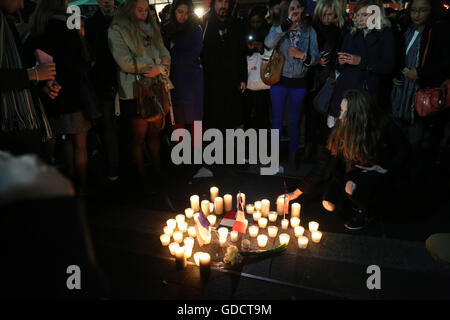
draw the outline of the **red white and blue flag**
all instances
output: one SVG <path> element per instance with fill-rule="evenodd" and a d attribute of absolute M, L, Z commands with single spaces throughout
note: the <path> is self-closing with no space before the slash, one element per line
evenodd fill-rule
<path fill-rule="evenodd" d="M 243 202 L 239 191 L 237 199 L 237 207 L 236 218 L 235 222 L 233 226 L 233 231 L 237 231 L 244 234 L 246 233 L 247 223 L 246 218 L 245 220 L 245 215 L 243 207 Z"/>
<path fill-rule="evenodd" d="M 287 189 L 286 183 L 284 180 L 284 189 L 285 193 L 284 202 L 284 215 L 288 214 L 289 212 L 289 201 L 287 201 L 288 192 Z"/>
<path fill-rule="evenodd" d="M 209 242 L 207 240 L 211 238 L 211 226 L 209 221 L 205 216 L 200 208 L 198 217 L 195 218 L 195 226 L 197 235 L 197 239 L 200 247 L 207 242 Z"/>
<path fill-rule="evenodd" d="M 230 211 L 225 214 L 219 226 L 222 227 L 226 227 L 230 229 L 232 229 L 235 223 L 236 219 L 236 212 L 232 212 Z"/>

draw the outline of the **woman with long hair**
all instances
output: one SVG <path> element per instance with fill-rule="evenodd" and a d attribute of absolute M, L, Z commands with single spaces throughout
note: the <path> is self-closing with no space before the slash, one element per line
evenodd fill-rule
<path fill-rule="evenodd" d="M 345 227 L 351 230 L 357 230 L 362 228 L 376 215 L 386 210 L 389 196 L 403 192 L 406 184 L 404 169 L 408 159 L 409 149 L 401 131 L 381 108 L 376 106 L 370 94 L 363 90 L 350 90 L 345 93 L 341 105 L 339 117 L 329 136 L 326 146 L 327 151 L 306 178 L 302 179 L 299 187 L 287 195 L 288 201 L 292 201 L 304 193 L 311 194 L 321 182 L 326 182 L 322 205 L 327 211 L 332 212 L 338 209 L 345 214 L 343 208 L 348 207 L 354 210 L 349 220 L 345 223 Z"/>
<path fill-rule="evenodd" d="M 167 77 L 170 64 L 170 55 L 163 43 L 157 23 L 149 13 L 149 5 L 147 0 L 125 0 L 119 9 L 108 31 L 108 37 L 112 54 L 118 66 L 120 106 L 122 116 L 129 120 L 131 131 L 131 142 L 132 156 L 141 183 L 145 183 L 145 173 L 143 150 L 144 142 L 147 142 L 152 158 L 153 167 L 159 180 L 161 172 L 160 155 L 160 133 L 162 129 L 163 121 L 147 122 L 137 112 L 137 98 L 135 94 L 136 76 L 143 76 L 147 85 L 151 84 L 156 78 Z"/>

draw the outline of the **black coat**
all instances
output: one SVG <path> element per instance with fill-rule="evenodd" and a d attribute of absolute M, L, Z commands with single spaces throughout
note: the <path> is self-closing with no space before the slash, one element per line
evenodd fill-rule
<path fill-rule="evenodd" d="M 204 16 L 203 28 L 204 32 L 203 50 L 201 56 L 204 69 L 205 91 L 205 113 L 204 118 L 206 126 L 222 129 L 229 128 L 233 128 L 242 123 L 241 96 L 239 88 L 241 82 L 247 83 L 247 73 L 245 51 L 244 31 L 240 22 L 228 15 L 224 22 L 220 21 L 216 14 L 211 11 Z M 218 31 L 226 29 L 226 34 L 221 37 Z"/>

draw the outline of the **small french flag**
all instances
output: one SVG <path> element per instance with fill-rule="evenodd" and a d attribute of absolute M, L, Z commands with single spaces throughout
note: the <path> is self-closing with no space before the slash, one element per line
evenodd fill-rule
<path fill-rule="evenodd" d="M 245 234 L 248 223 L 246 219 L 245 220 L 245 215 L 242 204 L 242 199 L 239 192 L 237 200 L 237 209 L 236 218 L 235 222 L 233 226 L 233 231 L 236 231 Z"/>
<path fill-rule="evenodd" d="M 200 207 L 198 218 L 197 216 L 195 219 L 195 226 L 197 234 L 197 239 L 200 247 L 204 245 L 211 236 L 211 228 L 209 220 L 205 217 Z"/>

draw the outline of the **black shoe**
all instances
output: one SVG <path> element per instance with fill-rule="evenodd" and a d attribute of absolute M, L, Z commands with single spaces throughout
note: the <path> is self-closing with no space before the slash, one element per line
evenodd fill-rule
<path fill-rule="evenodd" d="M 345 223 L 344 225 L 347 229 L 352 230 L 360 230 L 364 228 L 368 225 L 369 221 L 369 218 L 360 210 L 356 211 L 355 209 L 355 212 L 350 220 Z"/>

